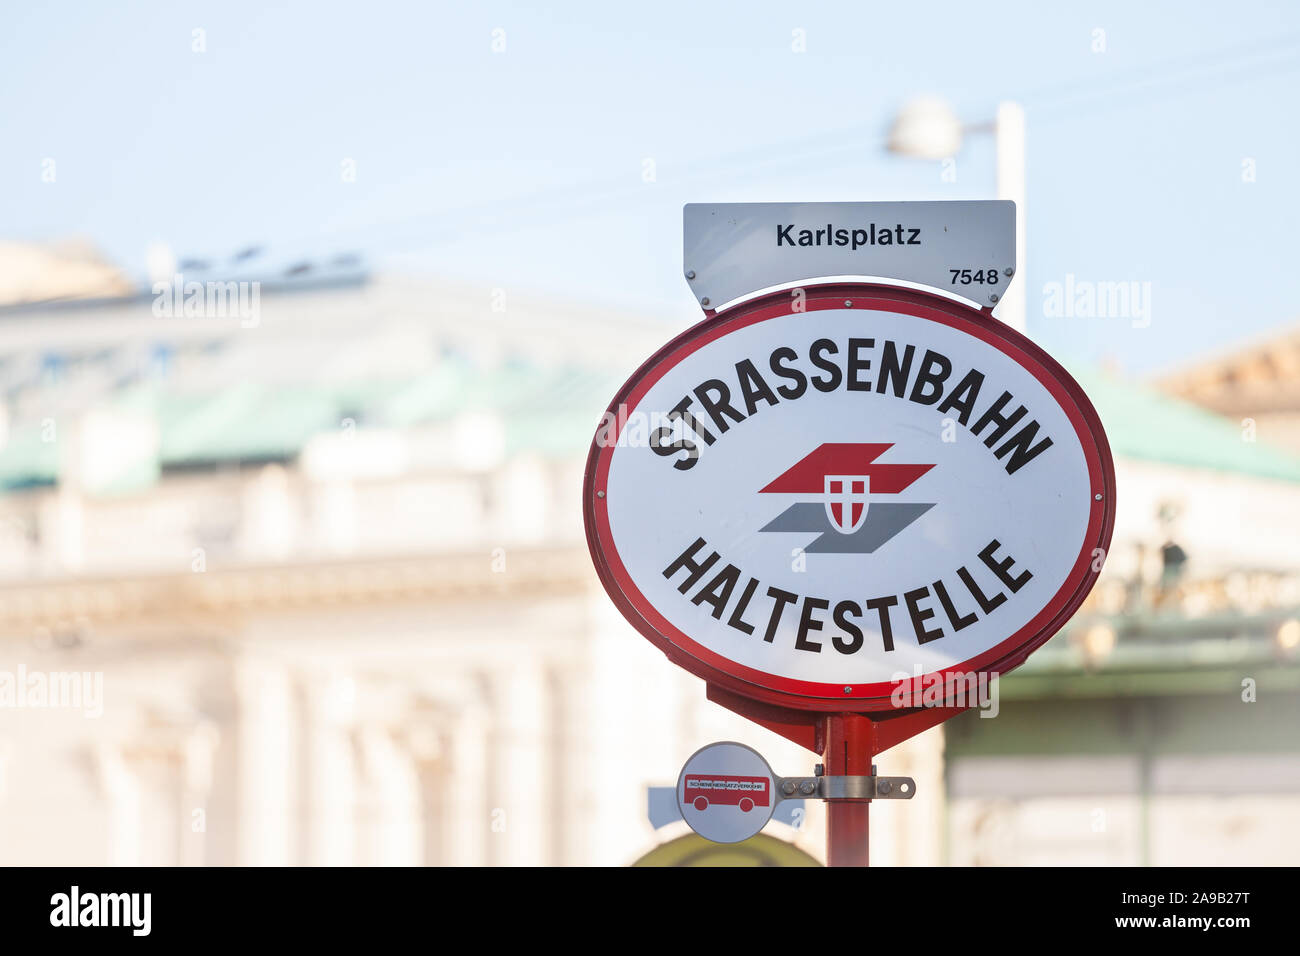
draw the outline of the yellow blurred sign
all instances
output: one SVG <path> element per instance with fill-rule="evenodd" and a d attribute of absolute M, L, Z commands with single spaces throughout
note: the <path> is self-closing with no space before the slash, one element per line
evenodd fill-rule
<path fill-rule="evenodd" d="M 822 865 L 815 858 L 792 844 L 764 834 L 759 834 L 736 844 L 716 844 L 693 833 L 672 840 L 653 849 L 632 864 L 637 867 L 816 867 Z"/>

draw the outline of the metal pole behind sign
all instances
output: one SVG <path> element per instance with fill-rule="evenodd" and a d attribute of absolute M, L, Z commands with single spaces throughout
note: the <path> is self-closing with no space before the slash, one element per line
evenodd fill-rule
<path fill-rule="evenodd" d="M 996 116 L 997 191 L 999 199 L 1013 201 L 1015 205 L 1015 275 L 1019 281 L 1008 284 L 998 308 L 998 317 L 1018 332 L 1026 333 L 1026 274 L 1025 253 L 1026 249 L 1025 228 L 1025 116 L 1023 107 L 1014 102 L 999 103 Z"/>
<path fill-rule="evenodd" d="M 826 716 L 825 721 L 825 772 L 829 777 L 873 775 L 871 746 L 873 735 L 870 720 L 862 714 L 845 713 Z M 832 867 L 869 866 L 869 799 L 834 799 L 827 801 L 827 862 Z"/>

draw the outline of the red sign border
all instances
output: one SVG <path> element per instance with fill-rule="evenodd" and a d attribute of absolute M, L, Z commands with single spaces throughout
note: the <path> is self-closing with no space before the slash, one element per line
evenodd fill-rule
<path fill-rule="evenodd" d="M 1082 549 L 1065 582 L 1043 610 L 1015 634 L 979 656 L 921 678 L 927 683 L 941 672 L 945 681 L 974 672 L 1005 674 L 1058 632 L 1083 602 L 1097 578 L 1095 552 L 1107 553 L 1114 525 L 1116 484 L 1111 451 L 1098 415 L 1078 383 L 1053 358 L 1026 337 L 982 311 L 930 292 L 873 283 L 804 284 L 804 312 L 845 307 L 886 310 L 940 323 L 972 335 L 1002 351 L 1036 377 L 1049 390 L 1073 423 L 1088 464 L 1093 505 Z M 614 447 L 599 443 L 599 427 L 589 452 L 584 478 L 583 509 L 588 546 L 599 578 L 613 602 L 632 625 L 674 663 L 701 678 L 749 698 L 799 710 L 826 712 L 870 712 L 896 709 L 890 698 L 898 681 L 853 686 L 846 694 L 844 686 L 783 678 L 741 665 L 701 646 L 659 614 L 631 580 L 613 544 L 603 492 Z M 734 330 L 791 313 L 791 290 L 780 290 L 736 305 L 692 326 L 657 351 L 620 388 L 605 413 L 616 422 L 620 405 L 632 411 L 654 383 L 694 351 Z"/>

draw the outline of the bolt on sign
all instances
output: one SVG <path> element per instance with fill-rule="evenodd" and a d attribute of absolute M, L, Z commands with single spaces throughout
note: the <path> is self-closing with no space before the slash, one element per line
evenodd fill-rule
<path fill-rule="evenodd" d="M 897 708 L 909 688 L 962 686 L 975 674 L 1001 674 L 1018 665 L 1067 621 L 1091 589 L 1109 543 L 1115 508 L 1115 479 L 1109 448 L 1097 414 L 1077 383 L 1041 347 L 994 319 L 990 308 L 1014 276 L 1014 206 L 1002 202 L 686 206 L 686 275 L 707 316 L 650 357 L 614 396 L 591 444 L 583 502 L 588 540 L 597 571 L 610 597 L 637 630 L 683 668 L 741 697 L 803 711 L 874 712 Z M 927 285 L 932 291 L 873 282 L 808 281 L 824 275 L 889 276 Z"/>

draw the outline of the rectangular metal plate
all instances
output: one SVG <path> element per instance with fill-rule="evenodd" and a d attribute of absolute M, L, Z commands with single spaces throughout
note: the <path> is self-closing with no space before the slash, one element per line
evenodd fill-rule
<path fill-rule="evenodd" d="M 961 296 L 983 307 L 992 307 L 1005 292 L 1015 268 L 1015 203 L 1004 200 L 980 201 L 926 201 L 908 202 L 687 204 L 684 208 L 684 271 L 698 302 L 712 310 L 759 290 L 811 279 L 844 276 L 905 280 Z"/>
<path fill-rule="evenodd" d="M 917 791 L 914 778 L 898 776 L 862 776 L 849 776 L 782 777 L 777 779 L 776 796 L 778 800 L 802 799 L 843 800 L 886 799 L 912 799 Z"/>

